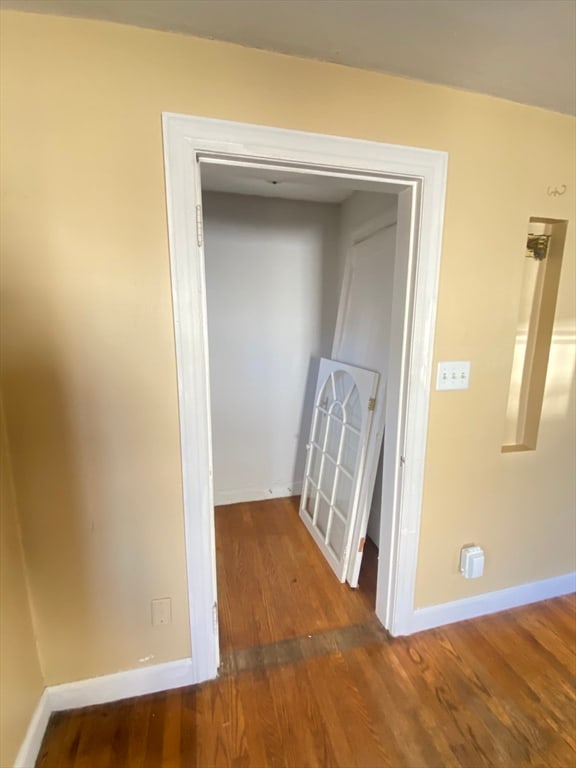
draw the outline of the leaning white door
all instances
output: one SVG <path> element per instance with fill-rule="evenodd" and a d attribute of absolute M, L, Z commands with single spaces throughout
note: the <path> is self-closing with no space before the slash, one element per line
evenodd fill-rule
<path fill-rule="evenodd" d="M 347 579 L 352 587 L 357 587 L 366 532 L 385 427 L 385 409 L 388 374 L 395 257 L 396 251 L 396 225 L 387 226 L 375 229 L 367 236 L 354 243 L 347 252 L 344 276 L 332 354 L 333 359 L 376 371 L 380 374 L 380 387 L 376 398 L 372 431 L 366 451 L 365 470 L 363 474 L 359 496 L 359 508 L 356 526 L 353 536 Z"/>
<path fill-rule="evenodd" d="M 374 403 L 379 377 L 379 373 L 321 358 L 316 390 L 314 411 L 307 456 L 304 486 L 301 499 L 300 516 L 341 582 L 345 581 L 350 553 L 350 541 L 355 528 L 360 489 L 371 425 Z"/>

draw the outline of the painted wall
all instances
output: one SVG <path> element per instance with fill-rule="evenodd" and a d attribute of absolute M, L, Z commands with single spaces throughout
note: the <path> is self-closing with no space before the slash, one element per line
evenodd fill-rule
<path fill-rule="evenodd" d="M 151 664 L 189 654 L 174 343 L 172 328 L 160 113 L 165 110 L 446 150 L 450 156 L 435 354 L 437 360 L 472 360 L 471 388 L 461 393 L 432 392 L 416 604 L 424 606 L 566 573 L 574 569 L 574 331 L 575 321 L 574 188 L 574 118 L 448 88 L 210 41 L 110 24 L 4 12 L 1 19 L 2 217 L 2 340 L 5 401 L 19 511 L 47 684 L 135 667 L 152 654 Z M 565 341 L 553 351 L 538 451 L 510 456 L 500 453 L 512 361 L 527 222 L 530 216 L 570 219 L 555 327 Z M 484 578 L 466 582 L 457 572 L 459 547 L 473 540 L 487 549 Z M 173 596 L 173 624 L 156 630 L 150 626 L 149 599 L 167 594 Z M 568 186 L 563 196 L 548 196 L 548 187 Z"/>
<path fill-rule="evenodd" d="M 339 205 L 210 193 L 203 194 L 212 417 L 215 503 L 219 504 L 297 494 L 301 487 L 319 356 L 330 356 L 339 297 L 338 267 L 340 212 Z"/>
<path fill-rule="evenodd" d="M 30 720 L 43 692 L 44 684 L 38 657 L 27 588 L 5 430 L 3 412 L 0 405 L 0 765 L 9 767 L 13 764 L 28 727 Z"/>

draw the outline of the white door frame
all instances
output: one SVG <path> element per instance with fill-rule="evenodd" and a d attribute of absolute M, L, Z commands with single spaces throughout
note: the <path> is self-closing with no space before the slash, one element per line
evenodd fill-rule
<path fill-rule="evenodd" d="M 279 164 L 307 174 L 341 176 L 382 182 L 384 191 L 398 191 L 398 236 L 390 359 L 397 362 L 388 383 L 387 425 L 391 414 L 396 424 L 385 440 L 383 509 L 390 511 L 382 518 L 376 614 L 392 635 L 408 634 L 413 613 L 433 348 L 446 182 L 447 154 L 443 152 L 168 113 L 163 114 L 164 156 L 178 388 L 192 669 L 195 683 L 216 677 L 219 663 L 208 348 L 204 260 L 201 226 L 195 215 L 202 212 L 199 161 L 204 155 L 227 164 Z"/>

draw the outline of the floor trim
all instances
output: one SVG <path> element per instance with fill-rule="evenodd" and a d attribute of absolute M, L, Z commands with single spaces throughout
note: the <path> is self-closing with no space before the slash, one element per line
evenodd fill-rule
<path fill-rule="evenodd" d="M 259 501 L 264 501 L 270 499 L 283 498 L 301 495 L 303 485 L 302 481 L 296 481 L 282 485 L 278 484 L 268 489 L 256 488 L 250 488 L 220 491 L 214 490 L 214 506 L 229 505 L 239 503 L 245 503 Z"/>
<path fill-rule="evenodd" d="M 14 764 L 14 768 L 33 768 L 37 759 L 52 710 L 48 690 L 44 689 L 28 726 L 26 734 L 18 752 Z"/>
<path fill-rule="evenodd" d="M 52 712 L 99 704 L 195 684 L 192 662 L 190 658 L 155 665 L 49 687 L 48 690 Z"/>
<path fill-rule="evenodd" d="M 493 613 L 568 594 L 576 591 L 576 571 L 562 576 L 556 577 L 462 599 L 447 603 L 415 609 L 410 620 L 408 631 L 404 634 L 410 634 Z"/>

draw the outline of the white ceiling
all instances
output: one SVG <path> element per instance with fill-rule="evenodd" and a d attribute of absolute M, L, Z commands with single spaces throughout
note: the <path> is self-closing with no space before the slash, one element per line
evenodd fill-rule
<path fill-rule="evenodd" d="M 237 167 L 224 164 L 214 164 L 201 162 L 202 190 L 207 191 L 316 202 L 340 204 L 356 191 L 374 192 L 388 195 L 391 199 L 398 191 L 397 187 L 378 181 L 368 181 L 316 175 L 287 170 L 274 170 L 263 167 Z"/>
<path fill-rule="evenodd" d="M 229 41 L 248 46 L 350 65 L 458 87 L 571 114 L 576 113 L 576 0 L 0 0 L 1 7 L 28 11 L 99 19 Z"/>

